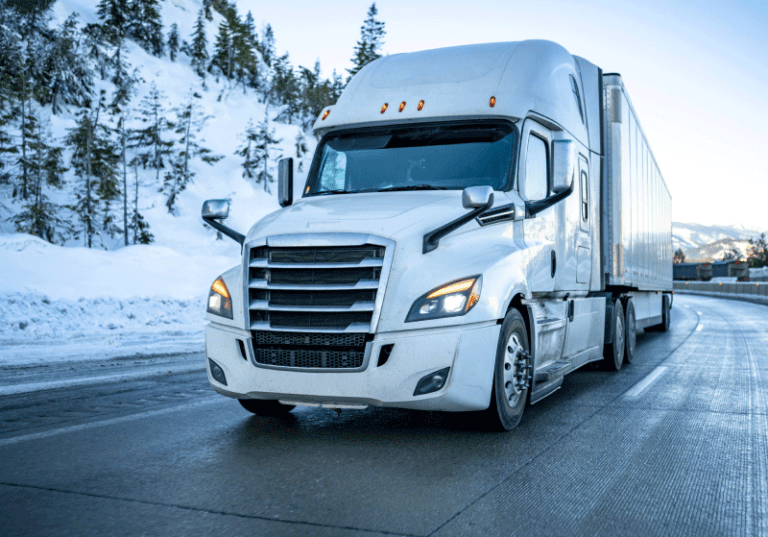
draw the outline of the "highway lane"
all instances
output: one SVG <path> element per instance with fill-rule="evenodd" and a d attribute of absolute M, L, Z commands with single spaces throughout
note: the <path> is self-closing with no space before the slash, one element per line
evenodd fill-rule
<path fill-rule="evenodd" d="M 560 392 L 527 409 L 520 428 L 507 434 L 480 431 L 472 416 L 369 408 L 358 412 L 297 408 L 287 420 L 253 417 L 231 400 L 212 394 L 202 373 L 186 372 L 133 381 L 0 397 L 0 524 L 4 535 L 166 534 L 371 535 L 768 535 L 768 306 L 676 294 L 671 332 L 639 335 L 636 362 L 615 374 L 586 367 L 568 376 Z"/>

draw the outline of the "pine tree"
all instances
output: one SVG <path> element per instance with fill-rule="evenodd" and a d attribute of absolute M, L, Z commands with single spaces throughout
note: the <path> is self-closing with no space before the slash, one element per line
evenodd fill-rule
<path fill-rule="evenodd" d="M 19 67 L 16 97 L 18 104 L 19 135 L 17 144 L 18 157 L 15 163 L 19 174 L 13 191 L 13 197 L 19 197 L 23 200 L 29 200 L 29 189 L 31 178 L 31 171 L 34 166 L 32 159 L 32 146 L 39 142 L 39 130 L 37 118 L 32 111 L 32 93 L 33 81 L 29 73 L 27 56 L 26 52 L 22 52 Z"/>
<path fill-rule="evenodd" d="M 276 49 L 274 33 L 270 25 L 268 23 L 262 33 L 262 37 L 256 47 L 261 56 L 261 62 L 258 63 L 256 77 L 257 81 L 261 86 L 262 102 L 267 103 L 269 100 L 272 87 L 272 82 L 273 72 L 272 65 L 276 55 Z"/>
<path fill-rule="evenodd" d="M 131 0 L 129 7 L 129 19 L 127 27 L 127 35 L 131 37 L 146 51 L 156 56 L 162 56 L 164 49 L 162 26 L 162 21 L 159 9 L 159 0 Z"/>
<path fill-rule="evenodd" d="M 279 144 L 281 140 L 275 138 L 274 128 L 270 130 L 268 116 L 265 115 L 264 119 L 259 125 L 256 131 L 256 135 L 253 142 L 253 159 L 258 170 L 256 171 L 255 184 L 263 184 L 265 191 L 270 192 L 269 185 L 274 182 L 274 177 L 270 172 L 271 164 L 279 158 L 279 155 L 275 155 L 272 149 L 275 145 Z"/>
<path fill-rule="evenodd" d="M 131 7 L 128 0 L 100 0 L 97 6 L 97 14 L 101 21 L 101 35 L 107 42 L 114 45 L 124 39 L 131 14 Z"/>
<path fill-rule="evenodd" d="M 53 243 L 58 229 L 60 234 L 67 232 L 67 225 L 58 215 L 60 207 L 50 201 L 46 193 L 46 188 L 56 188 L 60 189 L 63 185 L 63 174 L 66 170 L 63 164 L 62 148 L 49 145 L 49 139 L 38 132 L 35 137 L 36 141 L 31 147 L 30 160 L 32 164 L 29 200 L 23 205 L 22 210 L 12 218 L 17 231 L 31 234 Z"/>
<path fill-rule="evenodd" d="M 218 78 L 218 76 L 223 76 L 228 79 L 231 78 L 234 58 L 233 34 L 230 22 L 226 20 L 219 25 L 219 31 L 215 39 L 213 56 L 208 70 Z"/>
<path fill-rule="evenodd" d="M 191 65 L 194 70 L 203 80 L 203 85 L 205 80 L 205 73 L 209 56 L 207 50 L 207 40 L 205 32 L 205 24 L 203 18 L 203 10 L 201 10 L 198 15 L 194 31 L 192 35 L 191 55 Z"/>
<path fill-rule="evenodd" d="M 168 48 L 171 61 L 175 61 L 180 47 L 179 42 L 178 27 L 177 23 L 173 23 L 170 28 L 167 41 Z"/>
<path fill-rule="evenodd" d="M 153 83 L 149 92 L 139 105 L 139 119 L 143 125 L 142 129 L 137 129 L 135 137 L 141 141 L 141 146 L 137 147 L 137 156 L 143 168 L 153 168 L 156 172 L 155 182 L 160 183 L 160 170 L 165 168 L 167 160 L 174 142 L 165 138 L 165 134 L 175 126 L 165 118 L 165 110 L 162 103 L 164 96 Z"/>
<path fill-rule="evenodd" d="M 355 54 L 352 60 L 354 67 L 347 70 L 350 75 L 348 80 L 367 64 L 381 57 L 379 51 L 383 45 L 386 32 L 384 28 L 385 23 L 376 19 L 378 11 L 374 2 L 370 7 L 367 13 L 367 17 L 361 28 L 361 36 L 355 47 Z"/>
<path fill-rule="evenodd" d="M 749 239 L 749 245 L 747 262 L 750 268 L 759 268 L 768 266 L 768 243 L 765 233 L 761 233 L 760 237 L 756 239 Z"/>
<path fill-rule="evenodd" d="M 57 31 L 52 32 L 52 40 L 44 61 L 44 71 L 47 76 L 45 86 L 49 91 L 47 98 L 41 101 L 41 104 L 51 104 L 54 114 L 61 112 L 65 105 L 83 106 L 93 95 L 93 74 L 86 55 L 80 46 L 80 33 L 76 14 L 71 14 Z"/>
<path fill-rule="evenodd" d="M 242 137 L 243 142 L 234 153 L 244 159 L 242 163 L 243 171 L 243 178 L 254 179 L 259 162 L 256 158 L 255 153 L 255 147 L 258 142 L 258 132 L 250 120 Z"/>
<path fill-rule="evenodd" d="M 120 195 L 117 168 L 119 160 L 119 152 L 112 138 L 112 131 L 107 125 L 102 123 L 102 113 L 107 109 L 105 92 L 103 89 L 95 109 L 83 108 L 79 114 L 77 123 L 66 138 L 66 142 L 72 151 L 71 166 L 75 173 L 82 181 L 75 193 L 76 203 L 70 207 L 76 213 L 83 226 L 84 242 L 87 247 L 92 248 L 98 233 L 97 226 L 101 216 L 101 228 L 111 236 L 117 231 L 111 214 L 110 203 Z"/>
<path fill-rule="evenodd" d="M 282 111 L 278 114 L 277 120 L 290 123 L 301 114 L 300 92 L 299 83 L 294 73 L 293 67 L 290 62 L 288 54 L 287 53 L 274 61 L 274 73 L 272 81 L 271 102 L 277 105 L 283 105 Z"/>
<path fill-rule="evenodd" d="M 162 190 L 166 196 L 166 203 L 169 213 L 173 213 L 178 196 L 194 178 L 195 174 L 189 167 L 193 159 L 198 158 L 207 164 L 211 165 L 220 160 L 221 156 L 214 155 L 211 150 L 201 145 L 204 141 L 198 137 L 209 117 L 201 115 L 198 108 L 191 99 L 184 105 L 173 110 L 176 117 L 174 133 L 178 136 L 176 143 L 178 150 L 173 153 L 170 158 L 171 168 L 165 174 Z"/>

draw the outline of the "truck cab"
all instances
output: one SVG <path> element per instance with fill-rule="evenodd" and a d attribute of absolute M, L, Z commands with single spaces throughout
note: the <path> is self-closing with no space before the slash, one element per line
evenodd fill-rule
<path fill-rule="evenodd" d="M 605 240 L 624 241 L 624 230 L 605 217 L 612 191 L 603 185 L 613 177 L 604 169 L 607 129 L 604 76 L 598 67 L 545 40 L 464 46 L 383 57 L 362 69 L 351 81 L 335 105 L 323 110 L 313 128 L 321 136 L 306 182 L 293 198 L 291 159 L 280 162 L 279 198 L 283 208 L 258 221 L 244 236 L 220 223 L 227 210 L 222 201 L 205 202 L 203 219 L 242 243 L 242 263 L 218 277 L 210 291 L 206 345 L 209 380 L 217 392 L 239 400 L 248 411 L 274 415 L 299 405 L 358 408 L 368 405 L 443 411 L 484 411 L 492 427 L 509 430 L 519 424 L 524 408 L 559 389 L 564 375 L 589 362 L 605 359 L 614 370 L 632 357 L 635 330 L 664 322 L 664 292 L 671 290 L 671 217 L 668 249 L 663 232 L 643 239 L 651 255 L 670 255 L 669 285 L 612 284 L 613 267 L 626 253 Z"/>

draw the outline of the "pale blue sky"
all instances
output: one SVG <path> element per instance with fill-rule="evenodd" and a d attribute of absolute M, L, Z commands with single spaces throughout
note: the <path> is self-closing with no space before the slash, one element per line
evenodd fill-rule
<path fill-rule="evenodd" d="M 602 67 L 605 71 L 621 73 L 673 198 L 674 220 L 707 224 L 742 224 L 768 231 L 768 133 L 768 1 L 653 1 L 543 0 L 538 2 L 517 0 L 452 1 L 383 0 L 375 2 L 387 31 L 383 52 L 390 54 L 463 44 L 536 38 L 553 40 Z M 348 68 L 370 2 L 366 0 L 342 0 L 329 3 L 301 0 L 284 0 L 275 4 L 252 0 L 238 0 L 241 13 L 251 10 L 258 24 L 269 22 L 274 28 L 279 53 L 288 51 L 294 64 L 310 67 L 319 58 L 325 75 Z"/>

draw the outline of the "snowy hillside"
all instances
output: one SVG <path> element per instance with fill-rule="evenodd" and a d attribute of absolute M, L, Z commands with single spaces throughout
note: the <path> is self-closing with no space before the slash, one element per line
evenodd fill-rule
<path fill-rule="evenodd" d="M 201 350 L 205 301 L 210 283 L 225 270 L 239 262 L 240 246 L 229 239 L 217 240 L 215 231 L 203 224 L 199 213 L 204 199 L 229 198 L 232 203 L 228 225 L 243 232 L 263 216 L 279 208 L 275 197 L 276 183 L 269 184 L 270 194 L 252 178 L 243 178 L 243 157 L 234 153 L 244 142 L 244 134 L 249 122 L 255 125 L 266 120 L 278 143 L 269 150 L 268 171 L 276 178 L 276 160 L 281 156 L 295 158 L 295 183 L 303 184 L 316 139 L 300 126 L 274 121 L 283 108 L 271 102 L 264 103 L 256 89 L 236 87 L 232 80 L 207 74 L 204 81 L 190 66 L 190 56 L 180 53 L 174 62 L 166 55 L 158 58 L 126 39 L 124 58 L 141 80 L 128 106 L 129 125 L 141 126 L 136 118 L 137 108 L 156 86 L 164 113 L 175 120 L 171 109 L 194 102 L 198 119 L 207 118 L 197 140 L 220 159 L 211 166 L 199 159 L 191 160 L 192 181 L 177 197 L 173 213 L 168 212 L 167 200 L 152 168 L 133 167 L 128 175 L 128 190 L 132 196 L 138 179 L 139 210 L 154 236 L 153 244 L 123 246 L 123 235 L 99 231 L 92 249 L 84 248 L 84 236 L 57 236 L 57 246 L 30 235 L 16 233 L 13 218 L 24 206 L 0 180 L 0 302 L 0 362 L 31 358 L 29 344 L 37 341 L 34 354 L 45 360 L 74 351 L 40 343 L 81 341 L 83 354 L 87 343 L 113 345 L 112 354 Z M 190 40 L 202 4 L 200 0 L 168 0 L 160 3 L 165 33 L 174 22 L 182 39 Z M 52 140 L 61 141 L 76 127 L 79 109 L 73 105 L 54 115 L 50 106 L 39 107 L 35 102 L 32 108 Z M 99 22 L 93 0 L 57 0 L 51 12 L 50 27 L 58 26 L 76 11 L 81 25 Z M 64 188 L 46 190 L 52 202 L 61 207 L 60 217 L 77 228 L 80 224 L 75 213 L 64 207 L 75 203 L 75 189 L 82 179 L 71 169 L 63 175 Z M 210 46 L 224 17 L 213 11 L 211 21 L 205 21 Z M 115 85 L 97 77 L 94 90 L 114 94 Z M 116 227 L 124 228 L 121 199 L 113 203 Z M 305 151 L 297 155 L 297 138 L 304 137 Z M 63 162 L 69 167 L 72 151 L 65 148 Z"/>

